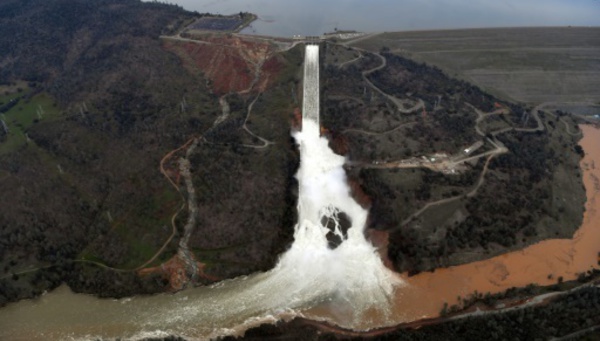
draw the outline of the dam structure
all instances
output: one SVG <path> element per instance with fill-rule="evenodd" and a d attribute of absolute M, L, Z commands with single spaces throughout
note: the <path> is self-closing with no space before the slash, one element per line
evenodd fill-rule
<path fill-rule="evenodd" d="M 368 212 L 352 198 L 344 169 L 345 158 L 334 153 L 329 147 L 327 139 L 320 136 L 319 113 L 319 46 L 309 44 L 306 48 L 302 130 L 293 134 L 300 151 L 300 166 L 296 176 L 299 184 L 298 221 L 294 228 L 294 241 L 272 270 L 220 282 L 211 286 L 188 289 L 174 294 L 164 294 L 123 299 L 103 299 L 71 292 L 68 288 L 62 287 L 35 300 L 25 300 L 0 309 L 0 339 L 21 340 L 73 339 L 78 340 L 112 339 L 117 338 L 134 340 L 174 335 L 193 340 L 204 340 L 226 335 L 240 335 L 249 327 L 297 316 L 326 320 L 346 328 L 359 329 L 373 329 L 373 317 L 380 317 L 377 321 L 391 321 L 386 318 L 393 302 L 395 288 L 403 283 L 398 276 L 384 266 L 374 246 L 365 238 L 364 231 Z M 332 233 L 341 241 L 334 249 L 327 241 Z M 340 219 L 342 213 L 350 225 L 342 229 Z"/>
<path fill-rule="evenodd" d="M 306 277 L 313 276 L 329 299 L 335 301 L 336 309 L 352 311 L 345 322 L 339 321 L 334 322 L 352 328 L 360 328 L 363 313 L 374 308 L 385 315 L 396 287 L 404 284 L 399 277 L 384 266 L 374 247 L 364 236 L 368 212 L 352 198 L 344 168 L 345 157 L 334 153 L 329 147 L 329 141 L 320 135 L 321 128 L 319 122 L 319 45 L 306 45 L 304 70 L 302 126 L 302 130 L 294 135 L 300 149 L 301 161 L 297 176 L 299 184 L 298 223 L 295 229 L 295 240 L 290 251 L 282 256 L 281 263 L 285 264 L 290 256 L 297 266 L 309 260 L 304 272 Z M 327 234 L 332 234 L 341 240 L 340 245 L 332 249 L 328 246 Z M 340 217 L 343 213 L 351 223 L 345 233 L 342 231 Z M 304 255 L 295 255 L 295 248 L 302 248 Z"/>
<path fill-rule="evenodd" d="M 305 60 L 303 76 L 303 101 L 302 105 L 303 121 L 310 120 L 315 122 L 319 126 L 320 100 L 320 90 L 319 67 L 319 45 L 306 45 Z"/>

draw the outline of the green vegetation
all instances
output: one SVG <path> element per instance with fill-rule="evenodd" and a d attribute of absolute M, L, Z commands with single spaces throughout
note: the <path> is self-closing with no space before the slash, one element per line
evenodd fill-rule
<path fill-rule="evenodd" d="M 347 65 L 354 61 L 358 61 L 358 60 L 361 55 L 361 53 L 349 47 L 344 47 L 337 45 L 327 45 L 328 52 L 325 56 L 325 65 Z M 341 31 L 336 33 L 342 33 Z"/>
<path fill-rule="evenodd" d="M 8 103 L 12 100 L 18 100 L 16 105 L 4 112 L 0 117 L 5 123 L 8 130 L 8 134 L 0 133 L 2 140 L 0 144 L 0 154 L 5 154 L 16 150 L 29 143 L 27 135 L 28 131 L 34 124 L 38 124 L 41 121 L 54 120 L 60 116 L 60 112 L 55 103 L 49 95 L 45 93 L 33 93 L 34 89 L 28 89 L 20 93 L 6 95 L 0 96 L 0 103 Z"/>
<path fill-rule="evenodd" d="M 544 305 L 524 308 L 497 314 L 481 314 L 455 320 L 441 320 L 437 323 L 432 325 L 425 324 L 411 328 L 405 328 L 401 327 L 392 331 L 372 332 L 365 336 L 338 336 L 329 329 L 320 330 L 315 326 L 300 319 L 289 322 L 281 322 L 276 325 L 264 324 L 258 327 L 247 330 L 243 338 L 224 338 L 228 340 L 276 340 L 285 337 L 297 340 L 334 340 L 338 339 L 351 340 L 545 340 L 563 337 L 581 331 L 581 335 L 577 335 L 575 339 L 580 340 L 596 340 L 598 324 L 600 324 L 600 288 L 593 286 L 580 289 L 554 299 Z"/>
<path fill-rule="evenodd" d="M 111 213 L 107 211 L 105 217 L 110 223 L 110 230 L 100 238 L 91 242 L 78 259 L 93 260 L 118 269 L 135 269 L 153 257 L 172 234 L 171 217 L 181 204 L 181 198 L 172 188 L 166 188 L 163 193 L 158 193 L 142 199 L 138 202 L 133 202 L 126 206 L 122 215 L 113 217 Z M 162 260 L 166 259 L 177 252 L 174 244 L 163 253 Z M 150 265 L 157 265 L 156 261 Z"/>
<path fill-rule="evenodd" d="M 134 268 L 149 260 L 172 234 L 170 219 L 182 201 L 158 169 L 160 159 L 170 150 L 178 147 L 199 129 L 211 125 L 219 108 L 202 78 L 190 75 L 176 57 L 164 51 L 158 37 L 194 16 L 178 7 L 164 4 L 105 0 L 92 1 L 64 0 L 47 2 L 35 1 L 4 1 L 0 6 L 0 54 L 3 66 L 0 70 L 0 103 L 21 96 L 17 104 L 7 108 L 4 103 L 0 104 L 10 133 L 4 136 L 0 132 L 0 189 L 4 194 L 0 199 L 0 259 L 7 260 L 2 262 L 0 304 L 39 294 L 66 281 L 74 290 L 109 296 L 164 291 L 164 283 L 152 277 L 138 278 L 135 273 L 115 272 L 90 263 L 74 262 L 83 258 L 113 267 Z M 176 237 L 152 266 L 176 253 Z M 37 268 L 28 275 L 12 280 L 4 276 Z M 188 111 L 182 113 L 179 108 L 185 97 Z"/>
<path fill-rule="evenodd" d="M 177 162 L 185 150 L 174 154 L 165 172 L 178 188 L 174 188 L 159 168 L 162 157 L 197 136 L 199 145 L 185 157 L 191 162 L 191 178 L 197 195 L 198 223 L 188 243 L 196 259 L 207 264 L 207 274 L 222 279 L 269 269 L 290 243 L 296 218 L 296 171 L 299 159 L 289 132 L 295 109 L 299 109 L 302 45 L 278 55 L 274 68 L 281 68 L 274 84 L 262 93 L 227 94 L 231 112 L 222 122 L 218 99 L 201 73 L 189 73 L 178 57 L 164 50 L 159 35 L 176 33 L 196 16 L 175 6 L 129 0 L 30 0 L 7 0 L 0 4 L 0 107 L 9 132 L 0 131 L 0 270 L 0 304 L 38 295 L 65 282 L 75 291 L 115 297 L 164 291 L 165 280 L 156 275 L 141 278 L 132 270 L 150 259 L 169 241 L 152 266 L 158 265 L 175 255 L 188 216 L 185 210 L 175 219 L 175 234 L 170 219 L 182 204 L 178 189 L 188 199 Z M 453 79 L 440 70 L 396 55 L 399 44 L 375 54 L 326 43 L 323 47 L 322 120 L 334 147 L 348 150 L 348 173 L 372 200 L 370 227 L 390 230 L 389 256 L 397 270 L 411 273 L 469 261 L 556 236 L 569 236 L 580 223 L 584 193 L 580 182 L 578 136 L 572 116 L 562 113 L 528 113 L 534 109 L 503 101 L 466 82 Z M 547 311 L 535 307 L 492 317 L 471 318 L 414 332 L 401 330 L 390 336 L 418 339 L 448 335 L 480 339 L 483 331 L 516 338 L 561 336 L 599 323 L 597 288 L 580 290 L 555 301 Z M 456 174 L 445 174 L 428 169 L 379 169 L 370 165 L 443 152 L 455 158 L 477 141 L 485 144 L 477 153 L 489 153 L 504 145 L 510 152 L 490 158 L 472 159 Z M 475 65 L 484 66 L 488 57 L 476 54 Z M 547 68 L 557 67 L 556 61 L 544 60 L 540 64 Z M 496 67 L 507 67 L 500 58 L 490 59 Z M 555 321 L 566 313 L 575 316 L 572 320 Z M 514 53 L 505 52 L 506 60 L 518 60 Z M 496 299 L 475 295 L 472 301 Z M 532 117 L 538 114 L 541 122 L 540 130 Z M 492 114 L 498 108 L 506 109 L 507 114 Z M 379 51 L 382 45 L 375 43 L 372 51 Z M 584 68 L 578 61 L 572 68 Z"/>
<path fill-rule="evenodd" d="M 175 234 L 170 219 L 183 203 L 179 193 L 159 170 L 161 158 L 193 137 L 206 138 L 192 155 L 192 174 L 202 212 L 189 243 L 197 259 L 210 265 L 208 272 L 219 278 L 228 278 L 270 268 L 291 241 L 295 219 L 294 175 L 298 158 L 290 133 L 303 56 L 301 45 L 276 57 L 271 87 L 257 99 L 244 127 L 248 107 L 257 93 L 227 96 L 232 115 L 218 125 L 213 124 L 221 114 L 218 97 L 212 93 L 203 74 L 189 72 L 178 57 L 166 51 L 159 36 L 176 32 L 196 16 L 176 6 L 127 0 L 62 0 L 47 2 L 10 0 L 0 4 L 0 80 L 0 103 L 10 134 L 0 133 L 0 190 L 11 195 L 0 196 L 0 304 L 37 295 L 66 281 L 73 290 L 108 296 L 119 296 L 164 291 L 165 282 L 154 276 L 140 278 L 131 271 L 148 261 L 165 245 L 164 249 L 149 266 L 159 265 L 175 255 L 188 216 L 185 209 L 175 218 Z M 178 179 L 178 152 L 167 163 L 167 171 L 173 182 Z M 16 105 L 5 106 L 15 97 L 22 97 Z M 186 200 L 185 188 L 181 177 L 178 184 Z M 11 280 L 13 272 L 27 274 Z M 270 141 L 265 149 L 262 140 L 253 134 Z"/>
<path fill-rule="evenodd" d="M 360 183 L 364 191 L 372 200 L 370 227 L 390 231 L 388 254 L 398 271 L 416 272 L 473 261 L 525 246 L 547 238 L 570 237 L 581 224 L 585 195 L 579 167 L 580 155 L 574 152 L 580 135 L 566 130 L 562 118 L 572 130 L 577 131 L 570 115 L 532 113 L 533 109 L 501 100 L 466 82 L 450 78 L 439 69 L 398 56 L 384 50 L 379 56 L 364 51 L 364 57 L 348 65 L 339 65 L 333 62 L 325 65 L 322 123 L 331 131 L 334 138 L 347 144 L 351 164 L 349 175 Z M 442 173 L 427 169 L 387 168 L 373 168 L 373 164 L 444 153 L 452 160 L 463 158 L 463 150 L 480 140 L 484 144 L 475 154 L 492 152 L 501 145 L 508 149 L 508 153 L 497 154 L 485 168 L 487 157 L 474 158 L 455 173 Z M 336 60 L 328 54 L 338 55 L 343 47 L 327 44 L 325 60 Z M 534 115 L 540 115 L 540 128 Z"/>
<path fill-rule="evenodd" d="M 600 270 L 594 269 L 585 273 L 581 273 L 576 280 L 564 282 L 562 276 L 556 279 L 556 284 L 545 286 L 541 286 L 534 284 L 530 284 L 524 287 L 520 288 L 513 287 L 503 292 L 492 294 L 475 292 L 464 297 L 458 297 L 458 304 L 449 306 L 445 304 L 441 317 L 451 313 L 462 312 L 470 308 L 475 307 L 486 309 L 496 309 L 502 306 L 505 307 L 521 303 L 533 297 L 545 294 L 568 292 L 576 290 L 584 285 L 589 285 L 594 283 L 600 276 Z M 552 278 L 551 274 L 548 278 Z"/>
<path fill-rule="evenodd" d="M 295 48 L 280 56 L 284 67 L 275 85 L 259 95 L 228 95 L 227 99 L 231 112 L 226 120 L 206 130 L 202 135 L 207 141 L 199 144 L 190 157 L 193 169 L 192 176 L 198 202 L 201 221 L 190 241 L 190 246 L 197 251 L 196 256 L 210 265 L 207 270 L 209 274 L 222 278 L 273 268 L 279 254 L 285 250 L 292 241 L 293 227 L 296 222 L 296 181 L 294 177 L 299 161 L 290 133 L 290 123 L 293 117 L 294 106 L 292 90 L 298 85 L 298 62 L 302 49 Z M 244 129 L 244 121 L 246 129 L 266 140 L 267 144 Z M 247 108 L 254 102 L 250 116 Z M 208 254 L 200 250 L 212 250 Z"/>

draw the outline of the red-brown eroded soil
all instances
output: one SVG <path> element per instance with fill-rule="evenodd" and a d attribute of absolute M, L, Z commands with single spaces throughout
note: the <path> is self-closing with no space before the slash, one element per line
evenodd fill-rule
<path fill-rule="evenodd" d="M 142 276 L 153 274 L 159 274 L 169 282 L 167 289 L 167 291 L 178 291 L 184 288 L 187 284 L 191 282 L 186 271 L 186 264 L 177 254 L 170 259 L 159 266 L 151 268 L 139 269 L 138 274 Z M 219 280 L 204 273 L 205 264 L 200 262 L 196 262 L 199 277 L 212 281 Z"/>
<path fill-rule="evenodd" d="M 297 108 L 294 108 L 291 126 L 294 131 L 300 131 L 302 128 L 302 114 L 300 108 L 296 107 Z"/>
<path fill-rule="evenodd" d="M 211 82 L 211 87 L 217 95 L 221 95 L 232 92 L 248 92 L 253 85 L 253 91 L 260 92 L 264 91 L 283 67 L 271 44 L 264 42 L 246 40 L 236 36 L 229 37 L 218 35 L 204 37 L 197 42 L 187 41 L 165 40 L 163 46 L 167 50 L 172 52 L 179 56 L 187 69 L 194 73 L 200 73 Z M 253 84 L 258 70 L 260 74 L 255 84 Z"/>

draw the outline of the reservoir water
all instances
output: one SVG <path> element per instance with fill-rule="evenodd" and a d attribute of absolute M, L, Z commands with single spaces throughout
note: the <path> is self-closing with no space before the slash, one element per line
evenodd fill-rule
<path fill-rule="evenodd" d="M 491 27 L 557 26 L 600 26 L 600 3 L 595 0 L 510 0 L 498 1 L 484 0 L 476 1 L 432 0 L 405 0 L 401 1 L 385 0 L 331 0 L 323 1 L 311 0 L 301 1 L 279 0 L 175 0 L 170 2 L 178 4 L 191 11 L 232 14 L 244 11 L 255 13 L 260 18 L 242 33 L 279 36 L 306 35 L 317 35 L 337 29 L 349 29 L 366 32 L 435 29 Z"/>

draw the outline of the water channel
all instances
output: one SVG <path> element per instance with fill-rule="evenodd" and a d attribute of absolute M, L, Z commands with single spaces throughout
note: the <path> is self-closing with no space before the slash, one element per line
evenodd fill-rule
<path fill-rule="evenodd" d="M 342 326 L 364 330 L 436 316 L 445 302 L 454 304 L 457 296 L 465 296 L 473 292 L 499 292 L 514 286 L 524 286 L 530 283 L 547 284 L 555 283 L 557 278 L 571 279 L 597 265 L 600 240 L 599 209 L 600 165 L 600 129 L 581 125 L 584 136 L 581 145 L 587 154 L 581 164 L 588 199 L 583 224 L 572 239 L 548 240 L 524 249 L 490 259 L 409 277 L 394 274 L 385 268 L 375 249 L 364 237 L 363 230 L 367 214 L 350 196 L 343 168 L 344 158 L 333 153 L 328 147 L 327 140 L 321 137 L 318 119 L 318 47 L 307 46 L 305 66 L 305 98 L 302 131 L 295 134 L 301 153 L 301 165 L 297 176 L 299 180 L 299 221 L 295 228 L 295 242 L 274 269 L 268 272 L 226 281 L 211 287 L 190 289 L 178 293 L 114 300 L 73 293 L 65 286 L 34 300 L 25 300 L 0 309 L 0 340 L 83 340 L 101 338 L 138 339 L 153 336 L 177 335 L 193 340 L 240 333 L 251 326 L 299 315 L 333 322 Z M 353 226 L 344 234 L 336 223 L 334 232 L 323 225 L 324 216 L 336 222 L 341 211 L 349 216 Z M 327 233 L 335 233 L 343 241 L 335 250 L 328 247 Z"/>
<path fill-rule="evenodd" d="M 319 113 L 319 46 L 307 45 L 305 58 L 302 130 L 294 134 L 300 150 L 301 164 L 297 174 L 299 184 L 298 219 L 291 248 L 283 255 L 274 269 L 268 272 L 221 282 L 213 286 L 182 291 L 174 295 L 168 294 L 119 300 L 98 299 L 88 295 L 74 294 L 64 287 L 38 299 L 19 302 L 0 310 L 0 339 L 15 340 L 63 340 L 68 339 L 123 338 L 137 339 L 150 336 L 178 335 L 190 339 L 203 339 L 242 332 L 248 327 L 264 322 L 301 314 L 305 310 L 326 302 L 345 312 L 338 323 L 350 328 L 363 324 L 365 312 L 374 312 L 383 320 L 390 315 L 394 289 L 404 284 L 397 275 L 384 266 L 373 245 L 366 240 L 364 230 L 368 212 L 352 199 L 343 168 L 345 158 L 336 154 L 329 148 L 327 139 L 320 136 Z M 346 231 L 342 231 L 339 217 L 344 213 L 352 224 Z M 327 234 L 336 235 L 341 242 L 335 249 L 329 246 Z"/>

